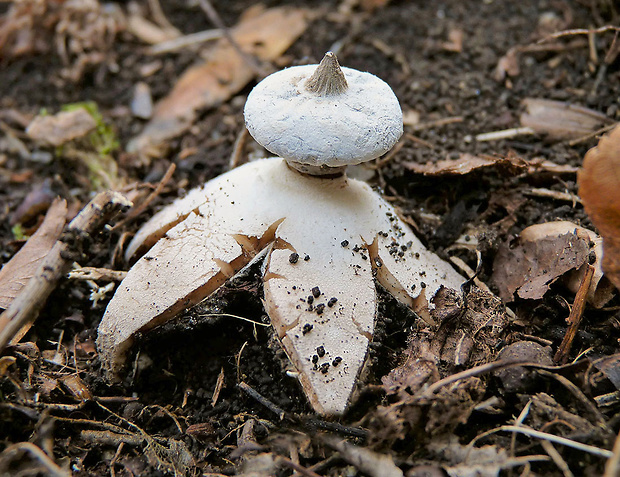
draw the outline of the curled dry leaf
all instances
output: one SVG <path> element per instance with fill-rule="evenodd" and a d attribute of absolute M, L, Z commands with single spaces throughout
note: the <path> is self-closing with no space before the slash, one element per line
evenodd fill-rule
<path fill-rule="evenodd" d="M 0 271 L 0 308 L 6 309 L 13 300 L 21 291 L 29 279 L 34 275 L 42 261 L 52 248 L 61 234 L 66 221 L 67 205 L 65 200 L 56 199 L 52 204 L 47 213 L 43 222 L 34 235 L 30 237 L 26 243 L 21 249 Z"/>
<path fill-rule="evenodd" d="M 97 124 L 92 115 L 85 108 L 77 108 L 70 111 L 63 111 L 53 115 L 37 115 L 27 128 L 26 131 L 30 138 L 45 144 L 55 146 L 60 146 L 70 141 L 84 136 L 96 128 Z"/>
<path fill-rule="evenodd" d="M 191 126 L 199 111 L 219 105 L 246 86 L 256 75 L 256 71 L 237 51 L 225 37 L 219 40 L 206 63 L 191 67 L 183 73 L 171 92 L 163 99 L 156 104 L 151 121 L 147 125 L 142 133 L 130 141 L 127 147 L 128 151 L 146 151 L 181 133 Z M 274 61 L 305 31 L 307 24 L 307 13 L 304 9 L 275 8 L 258 12 L 255 8 L 247 12 L 238 25 L 231 30 L 231 34 L 243 51 L 264 61 Z"/>
<path fill-rule="evenodd" d="M 603 237 L 603 260 L 602 267 L 607 277 L 616 287 L 620 289 L 620 178 L 618 174 L 620 167 L 620 126 L 617 126 L 610 134 L 602 137 L 599 142 L 598 146 L 589 150 L 584 159 L 583 168 L 578 172 L 579 193 L 586 211 Z"/>
<path fill-rule="evenodd" d="M 612 293 L 609 283 L 604 277 L 601 264 L 602 250 L 602 239 L 593 232 L 568 221 L 556 221 L 530 226 L 523 230 L 518 238 L 501 245 L 494 262 L 492 279 L 499 290 L 500 297 L 507 302 L 514 300 L 514 294 L 525 299 L 540 299 L 548 290 L 550 285 L 563 276 L 566 284 L 571 291 L 576 292 L 589 262 L 596 267 L 587 299 L 594 307 L 601 307 L 611 299 Z"/>
<path fill-rule="evenodd" d="M 432 176 L 453 175 L 465 175 L 481 169 L 493 167 L 498 169 L 503 172 L 514 174 L 524 172 L 533 173 L 537 172 L 566 173 L 574 173 L 578 169 L 569 165 L 562 165 L 556 164 L 551 161 L 540 159 L 526 160 L 514 154 L 509 154 L 504 157 L 484 156 L 478 156 L 467 153 L 462 153 L 458 159 L 446 159 L 422 164 L 411 162 L 405 162 L 403 166 L 414 173 Z"/>
<path fill-rule="evenodd" d="M 523 106 L 527 109 L 520 117 L 521 126 L 533 129 L 536 133 L 546 135 L 549 140 L 566 140 L 578 138 L 589 134 L 613 122 L 607 116 L 594 110 L 569 103 L 552 100 L 533 98 L 527 98 L 523 100 Z"/>
<path fill-rule="evenodd" d="M 420 164 L 412 162 L 405 162 L 404 166 L 415 173 L 427 175 L 464 175 L 481 168 L 492 167 L 505 168 L 509 170 L 522 170 L 528 167 L 528 163 L 517 156 L 509 155 L 505 157 L 477 156 L 468 153 L 464 153 L 457 159 L 446 159 L 424 164 Z"/>

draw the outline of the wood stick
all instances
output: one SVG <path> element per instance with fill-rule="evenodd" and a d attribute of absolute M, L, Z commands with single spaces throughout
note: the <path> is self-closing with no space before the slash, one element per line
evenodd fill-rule
<path fill-rule="evenodd" d="M 60 238 L 42 262 L 36 273 L 28 282 L 20 293 L 0 316 L 0 354 L 9 343 L 19 341 L 31 326 L 45 302 L 56 286 L 59 280 L 69 272 L 73 262 L 81 259 L 83 249 L 91 235 L 102 227 L 114 215 L 119 211 L 131 207 L 131 202 L 118 192 L 106 191 L 96 195 L 65 228 Z"/>
<path fill-rule="evenodd" d="M 567 321 L 568 323 L 568 328 L 563 340 L 554 357 L 554 362 L 562 364 L 566 364 L 571 347 L 582 319 L 586 303 L 587 296 L 592 280 L 594 269 L 593 265 L 588 265 L 585 273 L 577 293 Z"/>

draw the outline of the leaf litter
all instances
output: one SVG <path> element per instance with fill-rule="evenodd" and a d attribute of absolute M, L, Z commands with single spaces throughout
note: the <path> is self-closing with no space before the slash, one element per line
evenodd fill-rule
<path fill-rule="evenodd" d="M 62 282 L 44 311 L 47 316 L 31 330 L 26 342 L 11 347 L 2 359 L 2 428 L 10 443 L 34 439 L 53 470 L 70 463 L 77 474 L 106 475 L 110 473 L 199 472 L 208 475 L 260 472 L 252 463 L 265 462 L 263 474 L 342 475 L 362 470 L 320 439 L 324 433 L 344 437 L 376 462 L 385 462 L 403 474 L 496 475 L 512 466 L 547 475 L 614 475 L 620 452 L 613 447 L 620 404 L 617 375 L 617 292 L 609 288 L 611 300 L 601 308 L 587 303 L 569 355 L 576 364 L 550 366 L 565 331 L 569 307 L 584 279 L 579 272 L 590 256 L 580 266 L 558 274 L 559 268 L 540 279 L 539 298 L 520 298 L 517 288 L 506 311 L 487 295 L 488 310 L 466 292 L 439 306 L 436 327 L 420 322 L 381 294 L 382 319 L 370 350 L 369 373 L 361 378 L 363 400 L 338 422 L 279 419 L 257 401 L 239 394 L 235 379 L 238 375 L 282 408 L 305 414 L 298 388 L 280 377 L 287 361 L 274 347 L 263 346 L 270 339 L 264 327 L 210 318 L 192 332 L 161 340 L 148 368 L 139 365 L 122 385 L 111 389 L 102 384 L 92 333 L 102 309 L 90 310 L 86 285 Z M 445 9 L 399 2 L 353 2 L 335 7 L 322 3 L 312 26 L 288 51 L 261 65 L 268 69 L 316 57 L 331 47 L 341 48 L 347 58 L 389 80 L 406 106 L 430 121 L 375 171 L 377 182 L 432 244 L 433 230 L 460 200 L 468 211 L 462 242 L 477 245 L 449 249 L 495 292 L 492 264 L 502 244 L 532 225 L 563 220 L 590 231 L 599 231 L 612 258 L 616 226 L 600 224 L 618 208 L 603 195 L 600 180 L 611 181 L 612 159 L 594 173 L 588 160 L 579 181 L 593 192 L 580 194 L 590 219 L 574 196 L 577 189 L 573 174 L 594 137 L 618 119 L 613 90 L 613 29 L 603 27 L 613 14 L 599 3 L 587 9 L 577 2 L 516 12 L 511 4 L 480 3 L 475 11 L 461 2 L 448 2 Z M 164 98 L 175 78 L 169 71 L 182 72 L 195 54 L 183 49 L 154 60 L 115 49 L 130 46 L 124 33 L 89 49 L 76 23 L 64 38 L 85 50 L 62 52 L 52 40 L 41 50 L 40 38 L 54 38 L 55 23 L 44 26 L 34 10 L 36 30 L 25 30 L 23 55 L 34 51 L 59 52 L 59 66 L 36 69 L 41 57 L 27 57 L 33 68 L 54 80 L 54 88 L 31 88 L 29 99 L 9 94 L 0 99 L 0 114 L 12 108 L 33 117 L 41 108 L 96 97 L 106 119 L 118 124 L 123 143 L 144 126 L 139 119 L 129 117 L 130 93 L 138 80 L 149 84 L 154 98 Z M 177 163 L 174 188 L 166 187 L 146 208 L 144 218 L 181 191 L 209 179 L 228 158 L 240 124 L 238 106 L 244 95 L 244 85 L 214 105 L 199 107 L 178 139 L 162 141 L 172 151 L 145 164 L 123 150 L 112 153 L 122 178 L 157 181 L 172 161 Z M 58 162 L 29 162 L 34 144 L 17 122 L 14 130 L 2 126 L 0 139 L 1 195 L 6 198 L 5 219 L 42 178 L 54 177 L 54 188 L 68 199 L 68 189 L 85 199 L 93 187 L 72 168 L 60 168 Z M 575 104 L 605 115 L 581 130 L 587 112 L 579 112 L 578 127 L 560 125 L 572 135 L 543 142 L 541 135 L 498 136 L 492 141 L 477 140 L 480 132 L 520 129 L 521 100 L 547 97 L 565 105 L 545 105 L 557 116 L 548 118 L 553 126 Z M 250 282 L 232 284 L 208 303 L 212 316 L 224 312 L 262 320 L 257 284 Z M 103 270 L 127 268 L 110 258 L 122 234 L 134 232 L 139 224 L 128 221 L 108 238 L 95 236 L 92 260 L 79 264 Z M 165 12 L 186 31 L 204 31 L 212 27 L 191 9 L 163 5 Z M 251 420 L 256 423 L 249 440 L 261 448 L 244 468 L 230 456 L 245 441 L 236 438 Z M 9 92 L 24 92 L 18 83 L 29 84 L 20 59 L 12 59 L 0 73 Z M 90 402 L 77 402 L 84 388 L 96 399 L 139 397 L 135 401 L 111 401 L 112 415 Z M 141 454 L 151 442 L 130 424 L 137 425 L 169 451 L 158 459 Z M 2 456 L 2 465 L 31 464 L 13 445 Z M 6 262 L 15 249 L 9 227 L 4 227 L 2 260 Z M 54 417 L 56 430 L 46 433 L 35 425 L 44 412 Z M 141 13 L 163 32 L 168 31 L 154 13 L 154 1 Z M 228 24 L 248 4 L 239 4 L 236 10 L 218 3 Z M 82 381 L 60 385 L 59 365 Z M 149 404 L 161 404 L 174 416 L 184 435 L 166 414 L 148 410 Z M 219 337 L 212 350 L 190 350 L 214 335 Z M 488 74 L 503 60 L 505 68 L 499 83 Z M 454 14 L 463 19 L 462 38 L 454 36 Z M 10 16 L 22 20 L 29 12 L 17 3 Z M 568 28 L 584 32 L 554 38 L 552 32 Z M 76 410 L 89 418 L 84 423 L 65 417 Z M 49 204 L 40 210 L 29 206 L 36 224 Z M 437 118 L 460 118 L 454 122 L 432 126 Z M 565 254 L 568 242 L 550 237 Z M 545 189 L 555 194 L 532 196 L 528 191 Z M 455 161 L 415 170 L 430 161 Z M 276 434 L 305 438 L 276 441 Z M 250 142 L 238 153 L 243 158 L 254 145 Z M 185 450 L 174 453 L 175 443 L 182 442 Z M 480 267 L 471 251 L 481 251 Z M 471 193 L 478 194 L 476 208 L 472 206 Z M 8 46 L 21 39 L 10 35 Z M 512 378 L 500 373 L 514 369 Z M 541 46 L 531 42 L 547 37 Z M 258 76 L 253 71 L 245 85 Z M 212 405 L 215 388 L 220 396 Z"/>

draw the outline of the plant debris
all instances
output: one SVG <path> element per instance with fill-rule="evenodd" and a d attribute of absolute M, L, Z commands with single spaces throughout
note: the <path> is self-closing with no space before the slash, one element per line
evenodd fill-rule
<path fill-rule="evenodd" d="M 271 0 L 261 11 L 252 0 L 131 0 L 18 0 L 0 6 L 0 265 L 10 309 L 19 298 L 16 288 L 39 277 L 29 269 L 50 245 L 27 251 L 45 230 L 58 230 L 101 190 L 116 189 L 136 204 L 128 215 L 89 235 L 79 256 L 70 254 L 46 301 L 27 299 L 39 316 L 20 341 L 7 346 L 0 356 L 0 474 L 66 476 L 221 475 L 329 477 L 377 472 L 408 476 L 539 475 L 558 477 L 599 475 L 610 477 L 620 474 L 620 400 L 619 285 L 616 164 L 620 108 L 618 104 L 620 9 L 617 2 L 574 0 L 535 2 L 414 2 L 379 0 Z M 429 250 L 456 265 L 469 279 L 463 288 L 437 299 L 436 313 L 421 317 L 373 278 L 373 333 L 348 411 L 336 420 L 324 420 L 313 411 L 265 310 L 263 274 L 267 249 L 206 300 L 150 333 L 138 333 L 121 383 L 108 385 L 96 341 L 97 329 L 113 292 L 134 262 L 123 257 L 144 253 L 129 246 L 142 224 L 182 196 L 215 177 L 268 154 L 243 127 L 243 107 L 254 84 L 275 70 L 318 63 L 326 51 L 333 51 L 342 64 L 377 76 L 392 86 L 404 113 L 404 134 L 390 152 L 366 165 L 348 167 L 347 175 L 365 181 L 389 203 Z M 298 291 L 304 317 L 298 322 L 300 339 L 312 336 L 349 299 L 332 293 L 325 276 L 318 275 Z M 98 126 L 79 137 L 61 137 L 81 121 L 62 125 L 59 146 L 27 133 L 35 117 L 52 119 L 71 109 L 87 110 Z M 341 254 L 354 254 L 360 266 L 378 272 L 389 266 L 369 252 L 358 236 L 331 236 Z M 316 360 L 318 376 L 344 371 L 347 360 L 324 343 L 314 343 L 307 357 Z M 285 266 L 302 270 L 322 263 L 322 255 L 274 242 Z M 145 249 L 201 205 L 191 203 L 144 243 Z M 331 237 L 324 224 L 312 225 L 301 215 L 307 237 Z M 55 223 L 43 219 L 58 196 L 68 204 Z M 535 238 L 527 242 L 521 234 L 533 225 Z M 239 35 L 243 24 L 257 34 Z M 554 263 L 562 256 L 573 268 Z"/>

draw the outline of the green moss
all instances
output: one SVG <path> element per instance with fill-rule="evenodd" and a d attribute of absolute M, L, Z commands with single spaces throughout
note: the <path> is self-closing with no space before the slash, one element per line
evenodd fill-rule
<path fill-rule="evenodd" d="M 14 239 L 18 241 L 26 240 L 30 237 L 25 234 L 24 233 L 23 228 L 21 224 L 16 224 L 11 229 Z"/>
<path fill-rule="evenodd" d="M 96 103 L 92 101 L 81 102 L 68 104 L 60 108 L 64 111 L 71 111 L 79 108 L 84 109 L 92 116 L 96 123 L 96 128 L 86 138 L 89 144 L 92 148 L 92 151 L 78 149 L 73 151 L 69 154 L 63 149 L 57 151 L 58 156 L 65 156 L 78 157 L 88 168 L 90 173 L 89 178 L 94 190 L 100 190 L 108 188 L 116 188 L 118 181 L 118 166 L 112 154 L 121 147 L 113 127 L 105 122 Z"/>

